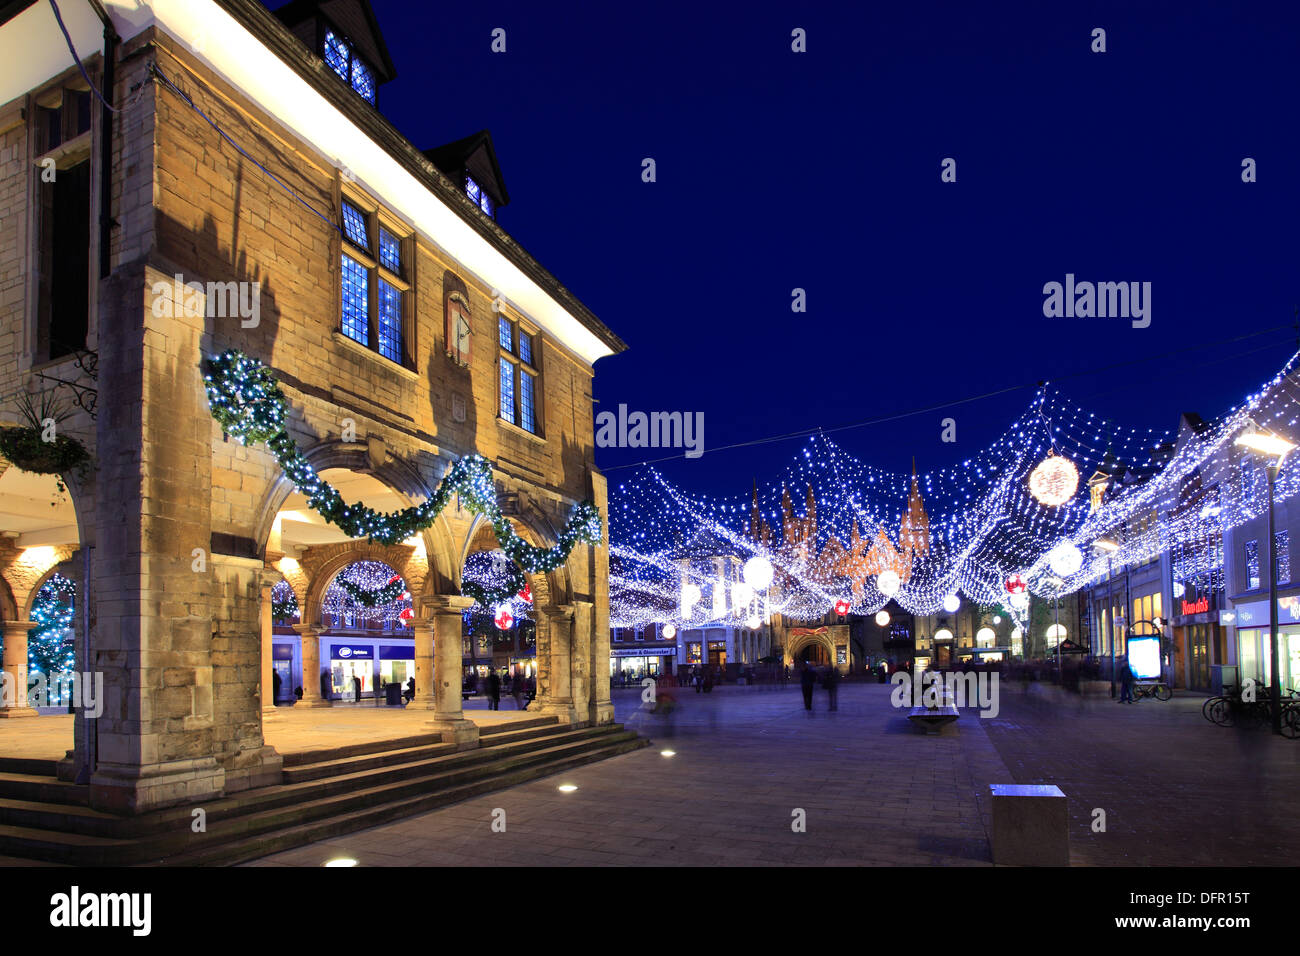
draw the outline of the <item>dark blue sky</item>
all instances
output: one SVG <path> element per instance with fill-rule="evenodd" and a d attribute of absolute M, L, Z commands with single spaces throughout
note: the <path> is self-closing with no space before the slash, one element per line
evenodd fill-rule
<path fill-rule="evenodd" d="M 1003 3 L 791 4 L 431 4 L 373 0 L 399 76 L 379 92 L 383 112 L 422 149 L 490 128 L 511 196 L 500 223 L 630 345 L 628 353 L 596 364 L 597 409 L 703 411 L 706 447 L 878 416 L 1207 343 L 1290 322 L 1300 295 L 1296 97 L 1300 4 L 1225 2 Z M 1060 383 L 1067 396 L 1129 425 L 1169 429 L 1183 409 L 1216 416 L 1273 373 L 1295 348 L 1295 334 L 1285 331 Z M 849 451 L 880 467 L 929 469 L 965 458 L 996 436 L 1032 398 L 1026 391 L 835 436 Z M 1152 325 L 1136 330 L 1124 319 L 1044 319 L 1042 286 L 1069 273 L 1083 280 L 1152 282 Z M 803 444 L 787 441 L 663 466 L 670 478 L 695 491 L 743 493 L 753 476 L 772 477 Z M 608 449 L 596 459 L 608 469 L 655 453 Z M 958 443 L 940 443 L 940 419 L 957 419 Z M 789 310 L 793 287 L 807 289 L 807 314 Z M 1107 30 L 1107 53 L 1089 52 L 1093 27 Z M 1259 182 L 1241 182 L 1242 158 L 1257 159 Z M 507 29 L 507 53 L 489 52 L 494 27 Z M 940 183 L 940 162 L 957 159 L 957 183 Z M 794 27 L 807 30 L 808 53 L 790 52 Z M 645 156 L 657 160 L 657 183 L 640 181 Z"/>

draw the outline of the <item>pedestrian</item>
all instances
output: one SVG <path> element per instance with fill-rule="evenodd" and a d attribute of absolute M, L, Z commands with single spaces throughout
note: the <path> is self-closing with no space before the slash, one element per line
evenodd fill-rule
<path fill-rule="evenodd" d="M 487 688 L 489 700 L 489 708 L 492 710 L 499 710 L 501 683 L 500 675 L 494 670 L 489 673 L 487 680 Z"/>
<path fill-rule="evenodd" d="M 403 696 L 407 704 L 413 701 L 416 692 L 415 687 L 415 680 L 414 676 L 411 676 L 407 683 Z"/>
<path fill-rule="evenodd" d="M 840 676 L 835 665 L 829 665 L 825 679 L 825 684 L 828 694 L 828 710 L 832 712 L 837 711 L 837 695 Z"/>
<path fill-rule="evenodd" d="M 526 684 L 526 699 L 524 709 L 526 710 L 529 704 L 535 699 L 536 693 L 536 684 L 534 675 L 530 675 L 527 679 Z"/>
<path fill-rule="evenodd" d="M 273 670 L 273 707 L 280 696 L 282 681 L 282 679 L 278 670 Z"/>
<path fill-rule="evenodd" d="M 811 715 L 813 708 L 813 693 L 816 681 L 816 675 L 809 663 L 805 661 L 802 666 L 802 670 L 800 680 L 805 710 Z"/>
<path fill-rule="evenodd" d="M 702 691 L 703 683 L 703 678 L 698 668 L 695 668 L 693 675 L 693 681 L 696 693 L 700 693 Z"/>
<path fill-rule="evenodd" d="M 705 672 L 703 679 L 703 693 L 711 693 L 714 685 L 713 674 L 712 668 Z"/>
<path fill-rule="evenodd" d="M 360 676 L 353 674 L 353 683 L 356 703 L 360 703 L 361 698 L 362 682 Z"/>
<path fill-rule="evenodd" d="M 1120 668 L 1121 695 L 1117 703 L 1134 703 L 1132 695 L 1132 689 L 1133 675 L 1126 655 L 1119 658 L 1116 666 Z"/>
<path fill-rule="evenodd" d="M 511 684 L 511 691 L 517 710 L 523 710 L 525 705 L 523 699 L 524 690 L 523 679 L 521 675 L 516 674 L 512 679 Z"/>

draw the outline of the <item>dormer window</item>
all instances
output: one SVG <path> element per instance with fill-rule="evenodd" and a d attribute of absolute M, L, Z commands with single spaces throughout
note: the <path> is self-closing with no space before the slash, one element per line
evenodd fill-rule
<path fill-rule="evenodd" d="M 376 85 L 373 71 L 365 61 L 357 55 L 351 44 L 329 28 L 324 31 L 323 58 L 328 66 L 356 92 L 373 105 L 375 101 L 375 93 Z"/>
<path fill-rule="evenodd" d="M 472 178 L 466 175 L 466 195 L 479 206 L 482 211 L 490 217 L 494 217 L 494 207 L 490 196 Z"/>

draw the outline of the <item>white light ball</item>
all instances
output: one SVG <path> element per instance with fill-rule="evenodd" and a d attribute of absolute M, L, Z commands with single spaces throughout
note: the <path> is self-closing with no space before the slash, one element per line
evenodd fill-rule
<path fill-rule="evenodd" d="M 764 590 L 772 583 L 774 571 L 771 562 L 759 554 L 747 560 L 743 568 L 742 572 L 745 583 L 755 590 Z"/>
<path fill-rule="evenodd" d="M 994 625 L 1001 624 L 1002 619 L 1000 615 L 994 615 L 992 620 Z"/>
<path fill-rule="evenodd" d="M 996 633 L 991 627 L 981 627 L 976 634 L 976 641 L 978 645 L 993 645 L 996 641 Z"/>
<path fill-rule="evenodd" d="M 1029 606 L 1029 596 L 1025 593 L 1017 593 L 1009 596 L 1009 602 L 1014 609 L 1019 610 L 1023 610 Z"/>
<path fill-rule="evenodd" d="M 746 620 L 746 626 L 751 629 L 755 629 L 759 628 L 762 622 L 760 617 L 756 614 L 751 614 Z"/>
<path fill-rule="evenodd" d="M 682 604 L 685 606 L 693 605 L 699 601 L 702 595 L 700 588 L 696 585 L 692 583 L 683 584 L 682 591 Z"/>
<path fill-rule="evenodd" d="M 676 636 L 677 630 L 674 624 L 669 623 L 663 627 L 662 633 L 665 639 L 671 640 Z"/>
<path fill-rule="evenodd" d="M 890 616 L 888 612 L 884 610 L 880 610 L 875 616 L 875 621 L 879 627 L 886 627 L 890 621 Z"/>
<path fill-rule="evenodd" d="M 886 570 L 879 575 L 876 582 L 878 590 L 887 598 L 891 598 L 898 594 L 901 587 L 901 580 L 898 574 L 892 570 Z"/>
<path fill-rule="evenodd" d="M 953 635 L 952 631 L 946 628 L 940 628 L 935 633 L 933 638 L 935 642 L 946 641 L 944 642 L 953 640 Z"/>
<path fill-rule="evenodd" d="M 1083 556 L 1081 550 L 1071 542 L 1064 541 L 1054 547 L 1049 554 L 1049 565 L 1054 573 L 1063 578 L 1068 578 L 1077 572 L 1083 564 Z"/>
<path fill-rule="evenodd" d="M 1078 490 L 1079 475 L 1076 467 L 1068 458 L 1052 453 L 1032 471 L 1029 477 L 1029 489 L 1032 496 L 1045 506 L 1058 506 L 1069 500 Z"/>
<path fill-rule="evenodd" d="M 753 590 L 748 584 L 743 582 L 737 582 L 732 585 L 732 598 L 734 606 L 739 607 L 748 605 L 752 600 L 754 595 Z"/>
<path fill-rule="evenodd" d="M 945 597 L 943 601 L 943 607 L 946 612 L 950 613 L 954 613 L 960 608 L 960 599 L 958 595 L 954 593 Z"/>

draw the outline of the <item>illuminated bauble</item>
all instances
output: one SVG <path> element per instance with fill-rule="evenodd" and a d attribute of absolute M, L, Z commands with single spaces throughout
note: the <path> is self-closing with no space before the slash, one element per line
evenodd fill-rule
<path fill-rule="evenodd" d="M 879 575 L 876 582 L 877 587 L 881 594 L 888 598 L 894 597 L 899 591 L 901 587 L 901 580 L 898 574 L 892 570 L 886 570 Z"/>
<path fill-rule="evenodd" d="M 674 624 L 669 623 L 663 627 L 662 632 L 665 639 L 671 640 L 676 636 L 677 630 Z"/>
<path fill-rule="evenodd" d="M 764 590 L 770 585 L 773 579 L 773 568 L 770 562 L 764 557 L 760 555 L 756 555 L 748 560 L 743 567 L 742 572 L 745 583 L 755 590 Z"/>
<path fill-rule="evenodd" d="M 1053 572 L 1064 579 L 1073 575 L 1081 568 L 1083 561 L 1083 555 L 1079 548 L 1071 542 L 1064 541 L 1054 547 L 1049 553 L 1049 564 Z"/>
<path fill-rule="evenodd" d="M 1078 491 L 1079 475 L 1076 467 L 1068 458 L 1052 453 L 1033 470 L 1029 477 L 1029 489 L 1032 496 L 1045 506 L 1058 506 L 1069 500 Z"/>
<path fill-rule="evenodd" d="M 1012 575 L 1005 581 L 1005 589 L 1010 595 L 1024 594 L 1027 589 L 1026 581 L 1019 575 Z"/>
<path fill-rule="evenodd" d="M 1010 595 L 1009 602 L 1015 610 L 1023 610 L 1029 606 L 1029 598 L 1027 594 L 1020 592 Z"/>
<path fill-rule="evenodd" d="M 934 642 L 950 641 L 954 638 L 951 630 L 944 628 L 940 628 L 934 633 Z"/>
<path fill-rule="evenodd" d="M 497 628 L 504 630 L 510 629 L 513 624 L 514 618 L 508 606 L 503 604 L 496 607 L 494 617 L 494 622 Z"/>
<path fill-rule="evenodd" d="M 1065 638 L 1067 633 L 1066 628 L 1062 625 L 1058 624 L 1054 624 L 1047 628 L 1046 635 L 1049 642 L 1056 643 Z"/>
<path fill-rule="evenodd" d="M 530 585 L 525 583 L 525 586 L 518 592 L 517 597 L 529 604 L 533 604 L 533 599 Z"/>
<path fill-rule="evenodd" d="M 732 586 L 732 594 L 733 606 L 738 607 L 743 607 L 748 605 L 753 599 L 753 590 L 749 585 L 743 582 L 735 582 Z"/>
<path fill-rule="evenodd" d="M 960 599 L 958 595 L 954 593 L 945 597 L 943 601 L 943 607 L 946 612 L 950 613 L 954 613 L 960 608 Z"/>
<path fill-rule="evenodd" d="M 681 595 L 681 602 L 684 607 L 688 607 L 698 602 L 702 595 L 700 588 L 696 585 L 692 583 L 687 583 L 683 585 Z"/>
<path fill-rule="evenodd" d="M 1001 623 L 1002 619 L 1000 615 L 994 615 L 993 619 L 993 623 L 996 625 Z"/>
<path fill-rule="evenodd" d="M 991 627 L 981 627 L 976 634 L 976 639 L 977 645 L 993 645 L 996 641 L 996 633 Z"/>
<path fill-rule="evenodd" d="M 835 602 L 834 608 L 837 615 L 844 615 L 848 613 L 850 608 L 850 603 L 846 600 L 840 599 Z"/>
<path fill-rule="evenodd" d="M 884 610 L 880 610 L 875 616 L 875 621 L 879 627 L 886 627 L 890 621 L 890 616 L 888 612 Z"/>
<path fill-rule="evenodd" d="M 751 629 L 756 629 L 760 627 L 762 623 L 761 618 L 756 614 L 751 614 L 746 620 L 746 626 Z"/>

